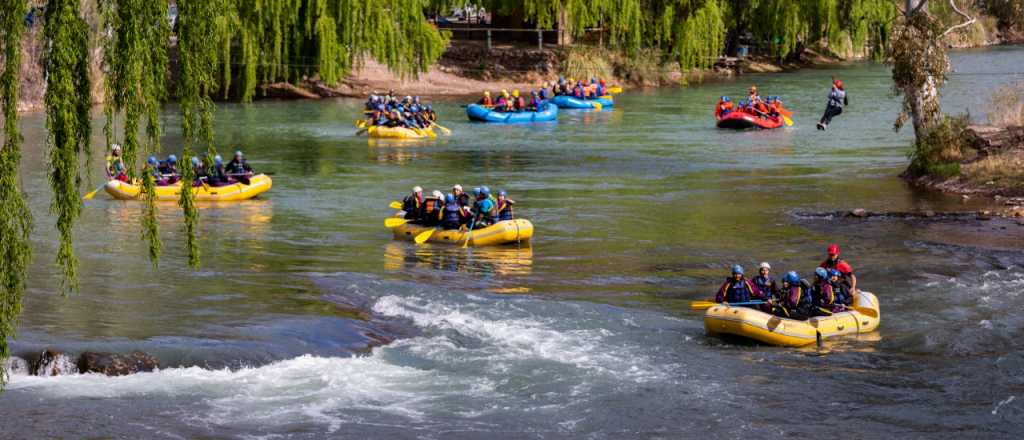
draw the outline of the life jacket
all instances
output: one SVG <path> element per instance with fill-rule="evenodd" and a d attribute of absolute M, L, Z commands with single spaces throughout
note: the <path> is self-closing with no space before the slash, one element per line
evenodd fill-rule
<path fill-rule="evenodd" d="M 765 277 L 758 275 L 751 279 L 752 282 L 757 289 L 756 296 L 763 299 L 772 298 L 775 282 L 771 277 Z"/>
<path fill-rule="evenodd" d="M 419 213 L 422 205 L 422 201 L 420 197 L 414 195 L 407 196 L 403 201 L 403 211 L 405 211 L 405 219 L 414 219 Z"/>
<path fill-rule="evenodd" d="M 573 96 L 579 99 L 585 99 L 585 96 L 584 91 L 582 86 L 576 86 L 573 90 Z"/>
<path fill-rule="evenodd" d="M 542 100 L 543 100 L 547 99 L 548 95 L 548 93 L 547 89 L 541 89 L 538 94 L 539 98 Z"/>
<path fill-rule="evenodd" d="M 423 209 L 424 217 L 431 215 L 438 212 L 441 208 L 442 203 L 440 199 L 435 198 L 431 197 L 432 198 L 426 198 L 423 203 Z"/>
<path fill-rule="evenodd" d="M 485 96 L 480 100 L 480 104 L 484 106 L 493 106 L 493 101 L 491 97 L 489 96 Z"/>
<path fill-rule="evenodd" d="M 821 282 L 817 282 L 812 290 L 812 298 L 814 305 L 828 309 L 830 309 L 835 303 L 835 292 L 830 282 L 826 280 Z"/>
<path fill-rule="evenodd" d="M 604 86 L 603 86 L 599 84 L 597 87 L 596 92 L 597 96 L 603 96 L 606 94 Z"/>
<path fill-rule="evenodd" d="M 524 99 L 521 95 L 520 97 L 514 98 L 514 108 L 517 110 L 523 110 L 525 107 L 525 101 Z"/>
<path fill-rule="evenodd" d="M 757 294 L 756 288 L 749 280 L 745 279 L 737 281 L 729 277 L 723 285 L 722 285 L 716 298 L 720 302 L 727 302 L 732 303 L 747 302 L 751 300 L 751 297 Z"/>
<path fill-rule="evenodd" d="M 846 97 L 846 92 L 841 89 L 833 89 L 830 93 L 829 98 L 828 105 L 834 107 L 842 108 L 848 101 Z"/>
<path fill-rule="evenodd" d="M 847 306 L 852 305 L 852 297 L 849 288 L 843 280 L 839 280 L 834 282 L 830 281 L 832 287 L 835 295 L 835 304 L 840 305 L 845 305 Z"/>
<path fill-rule="evenodd" d="M 726 115 L 732 111 L 733 107 L 733 102 L 728 102 L 720 101 L 718 105 L 715 109 L 715 114 L 716 118 Z"/>
<path fill-rule="evenodd" d="M 538 111 L 539 111 L 541 107 L 541 100 L 535 97 L 531 97 L 531 107 L 532 107 Z"/>
<path fill-rule="evenodd" d="M 453 204 L 445 205 L 442 213 L 442 217 L 441 221 L 442 225 L 445 229 L 457 229 L 461 223 L 462 217 L 462 208 L 456 203 Z"/>
<path fill-rule="evenodd" d="M 125 166 L 121 157 L 111 155 L 106 157 L 108 178 L 117 178 L 117 177 L 125 174 Z"/>
<path fill-rule="evenodd" d="M 792 285 L 786 290 L 782 292 L 781 304 L 783 313 L 788 317 L 792 317 L 795 315 L 808 315 L 812 304 L 812 299 L 806 287 L 806 282 L 803 280 L 796 285 Z"/>
<path fill-rule="evenodd" d="M 498 202 L 496 207 L 497 215 L 497 220 L 500 221 L 513 220 L 513 211 L 512 204 L 506 200 Z"/>

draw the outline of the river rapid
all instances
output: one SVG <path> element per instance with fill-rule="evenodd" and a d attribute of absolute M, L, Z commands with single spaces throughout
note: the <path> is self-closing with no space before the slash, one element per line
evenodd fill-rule
<path fill-rule="evenodd" d="M 81 291 L 63 297 L 54 260 L 56 241 L 44 166 L 45 148 L 42 115 L 25 116 L 24 182 L 37 225 L 32 237 L 36 252 L 14 352 L 27 358 L 48 345 L 68 352 L 144 350 L 162 359 L 161 371 L 115 378 L 92 375 L 45 377 L 14 375 L 0 399 L 0 438 L 558 438 L 947 438 L 952 431 L 966 438 L 1016 438 L 1024 427 L 1024 316 L 1018 310 L 1024 290 L 1024 227 L 1005 220 L 837 219 L 806 215 L 858 208 L 905 211 L 980 209 L 980 202 L 915 191 L 896 176 L 906 166 L 911 134 L 890 129 L 899 109 L 886 66 L 864 63 L 620 95 L 612 112 L 562 112 L 557 123 L 521 126 L 471 125 L 456 101 L 434 103 L 453 136 L 421 144 L 379 142 L 352 135 L 362 102 L 339 100 L 218 105 L 217 135 L 223 154 L 242 147 L 256 169 L 273 172 L 274 188 L 257 201 L 200 207 L 203 266 L 197 272 L 187 268 L 176 204 L 162 204 L 159 217 L 165 252 L 157 270 L 150 266 L 140 234 L 141 204 L 111 200 L 105 193 L 86 203 L 76 233 Z M 688 302 L 710 297 L 734 262 L 753 270 L 759 261 L 809 277 L 829 242 L 839 243 L 862 285 L 880 297 L 883 321 L 878 332 L 805 349 L 779 348 L 704 336 L 702 313 L 689 310 Z M 394 212 L 386 206 L 416 186 L 447 191 L 453 183 L 507 190 L 521 216 L 536 224 L 532 246 L 470 249 L 393 241 L 381 220 Z M 987 95 L 1004 83 L 1023 78 L 1024 47 L 955 52 L 953 74 L 943 92 L 945 109 L 984 118 Z M 782 95 L 797 125 L 777 131 L 739 132 L 715 130 L 710 112 L 719 95 L 741 96 L 755 82 L 765 95 Z M 846 83 L 852 105 L 824 132 L 815 130 L 833 74 Z M 166 153 L 180 153 L 180 118 L 173 106 L 164 113 Z M 93 184 L 102 173 L 99 158 L 94 164 Z"/>

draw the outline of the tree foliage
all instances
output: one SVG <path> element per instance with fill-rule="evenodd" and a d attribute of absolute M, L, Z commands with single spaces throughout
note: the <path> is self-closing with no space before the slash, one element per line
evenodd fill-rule
<path fill-rule="evenodd" d="M 28 265 L 31 259 L 31 249 L 29 238 L 32 227 L 32 218 L 24 194 L 17 182 L 22 138 L 17 125 L 17 103 L 21 54 L 21 36 L 24 31 L 24 16 L 28 6 L 25 1 L 14 0 L 0 2 L 0 35 L 3 69 L 0 73 L 0 104 L 3 110 L 3 143 L 0 152 L 0 205 L 3 209 L 0 219 L 0 363 L 11 355 L 7 340 L 14 337 L 18 318 L 21 311 L 21 299 L 25 290 Z M 6 385 L 7 373 L 0 365 L 0 390 Z"/>

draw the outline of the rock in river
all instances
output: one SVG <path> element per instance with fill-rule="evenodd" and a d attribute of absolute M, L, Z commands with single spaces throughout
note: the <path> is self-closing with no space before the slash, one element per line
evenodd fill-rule
<path fill-rule="evenodd" d="M 82 373 L 100 373 L 109 376 L 119 376 L 142 372 L 150 372 L 159 368 L 158 358 L 140 351 L 135 351 L 128 355 L 98 352 L 83 352 L 79 358 L 77 366 Z"/>
<path fill-rule="evenodd" d="M 37 360 L 31 364 L 30 374 L 38 376 L 55 376 L 62 375 L 77 374 L 78 370 L 75 364 L 67 355 L 52 348 L 48 347 L 42 352 Z"/>

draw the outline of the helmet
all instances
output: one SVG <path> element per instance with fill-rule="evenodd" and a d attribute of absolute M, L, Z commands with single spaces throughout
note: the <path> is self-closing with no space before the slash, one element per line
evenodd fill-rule
<path fill-rule="evenodd" d="M 453 194 L 449 193 L 447 195 L 446 193 L 444 200 L 446 204 L 454 204 L 455 202 L 455 197 Z"/>
<path fill-rule="evenodd" d="M 418 186 L 414 186 L 412 190 L 413 190 L 414 193 L 420 193 L 423 191 L 422 187 Z"/>
<path fill-rule="evenodd" d="M 841 80 L 837 79 L 834 82 L 834 86 L 837 88 L 842 90 L 844 87 L 843 88 L 843 83 Z"/>
<path fill-rule="evenodd" d="M 452 187 L 453 191 L 458 190 L 456 191 L 461 192 L 463 191 L 463 187 L 459 184 L 457 184 Z"/>
<path fill-rule="evenodd" d="M 114 143 L 113 145 L 112 143 L 111 149 L 113 152 L 120 153 L 121 151 L 121 146 L 118 144 Z"/>
<path fill-rule="evenodd" d="M 241 150 L 236 150 L 234 154 L 235 157 L 244 157 L 244 156 Z"/>
<path fill-rule="evenodd" d="M 415 113 L 420 111 L 420 109 L 418 105 L 413 104 L 410 108 L 410 111 Z"/>
<path fill-rule="evenodd" d="M 839 271 L 835 269 L 831 269 L 829 272 L 829 276 L 832 277 L 841 277 L 842 275 L 843 274 Z"/>
<path fill-rule="evenodd" d="M 800 280 L 799 275 L 794 271 L 788 271 L 783 278 L 784 282 L 788 282 L 791 284 L 795 284 L 799 282 Z"/>
<path fill-rule="evenodd" d="M 484 91 L 484 96 L 490 96 L 490 92 L 488 91 Z"/>
<path fill-rule="evenodd" d="M 752 85 L 750 88 L 750 92 L 757 92 L 758 89 L 757 89 L 756 85 Z"/>
<path fill-rule="evenodd" d="M 221 165 L 223 162 L 222 158 L 219 154 L 214 156 L 214 163 L 217 165 Z"/>
<path fill-rule="evenodd" d="M 767 262 L 763 262 L 759 264 L 759 269 L 769 269 L 770 271 L 771 267 L 770 264 Z"/>
<path fill-rule="evenodd" d="M 520 95 L 520 93 L 518 89 L 514 89 L 516 90 L 513 90 L 512 95 L 514 97 L 519 97 Z"/>
<path fill-rule="evenodd" d="M 480 188 L 480 192 L 486 197 L 487 197 L 490 195 L 490 191 L 488 187 L 487 186 L 483 186 Z"/>
<path fill-rule="evenodd" d="M 737 264 L 732 267 L 732 274 L 734 275 L 738 274 L 743 275 L 744 271 L 743 267 Z"/>
<path fill-rule="evenodd" d="M 498 194 L 498 196 L 503 198 L 506 197 L 506 191 L 502 190 L 500 190 Z"/>
<path fill-rule="evenodd" d="M 412 97 L 407 95 L 403 98 L 403 102 L 407 102 L 412 100 Z"/>
<path fill-rule="evenodd" d="M 152 155 L 148 157 L 147 162 L 148 164 L 153 165 L 158 165 L 158 161 L 156 157 Z"/>
<path fill-rule="evenodd" d="M 727 96 L 723 96 L 719 99 L 723 102 L 729 102 L 731 101 L 729 97 Z"/>
<path fill-rule="evenodd" d="M 438 190 L 434 190 L 431 195 L 435 198 L 439 199 L 443 198 L 443 194 L 439 191 Z"/>
<path fill-rule="evenodd" d="M 190 160 L 191 165 L 194 167 L 198 166 L 200 163 L 200 161 L 198 157 L 193 156 Z"/>
<path fill-rule="evenodd" d="M 841 252 L 837 244 L 830 244 L 827 249 L 828 256 L 829 255 L 837 255 Z"/>
<path fill-rule="evenodd" d="M 506 89 L 502 89 L 501 91 L 501 95 L 504 96 L 508 96 L 509 94 L 509 93 Z"/>
<path fill-rule="evenodd" d="M 600 79 L 599 82 L 599 84 L 603 85 L 607 84 L 606 83 L 604 79 Z"/>
<path fill-rule="evenodd" d="M 815 271 L 815 275 L 820 278 L 825 279 L 829 278 L 828 277 L 828 272 L 825 268 L 817 267 Z"/>
<path fill-rule="evenodd" d="M 474 187 L 472 191 L 473 194 L 476 195 L 480 193 L 481 192 L 481 188 L 479 187 Z"/>
<path fill-rule="evenodd" d="M 426 110 L 431 111 L 432 111 L 432 104 L 427 104 L 426 106 Z"/>
<path fill-rule="evenodd" d="M 170 154 L 167 159 L 167 161 L 172 164 L 173 164 L 177 163 L 177 159 L 176 155 L 172 154 Z"/>

